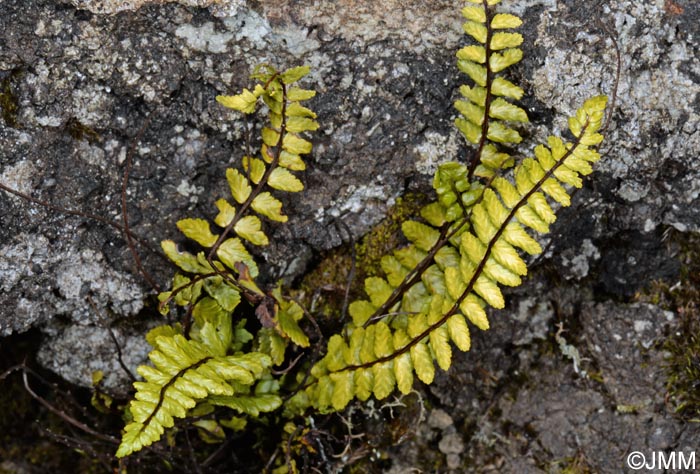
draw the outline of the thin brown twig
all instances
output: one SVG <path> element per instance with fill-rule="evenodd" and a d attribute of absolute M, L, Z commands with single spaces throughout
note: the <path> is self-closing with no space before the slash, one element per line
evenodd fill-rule
<path fill-rule="evenodd" d="M 486 70 L 486 76 L 485 89 L 486 93 L 484 107 L 484 113 L 480 138 L 479 143 L 472 157 L 469 167 L 467 178 L 470 183 L 477 167 L 481 160 L 481 155 L 487 140 L 490 121 L 489 116 L 493 96 L 491 90 L 492 83 L 494 79 L 494 73 L 490 65 L 490 61 L 486 60 L 484 66 Z M 487 0 L 483 0 L 483 6 L 486 17 L 485 25 L 487 35 L 485 45 L 485 58 L 491 58 L 491 39 L 493 32 L 491 25 L 491 19 L 492 15 Z"/>
<path fill-rule="evenodd" d="M 195 454 L 190 438 L 189 433 L 189 429 L 186 429 L 185 432 L 186 444 L 187 442 L 189 456 L 192 463 L 197 474 L 204 474 L 199 463 L 196 458 Z"/>
<path fill-rule="evenodd" d="M 15 372 L 19 370 L 24 370 L 26 366 L 23 364 L 18 364 L 10 367 L 1 374 L 0 375 L 0 381 L 2 381 L 10 375 Z"/>
<path fill-rule="evenodd" d="M 325 339 L 319 325 L 316 320 L 308 310 L 297 300 L 291 297 L 285 297 L 289 300 L 296 302 L 310 321 L 314 327 L 319 339 L 314 345 L 311 355 L 309 364 L 300 383 L 298 384 L 297 389 L 289 393 L 283 400 L 283 403 L 290 399 L 304 387 L 311 374 L 311 369 L 318 359 L 321 348 L 326 345 L 324 343 Z"/>
<path fill-rule="evenodd" d="M 63 214 L 71 215 L 97 221 L 112 227 L 122 233 L 126 232 L 124 228 L 117 223 L 95 214 L 71 209 L 55 205 L 43 200 L 31 196 L 27 194 L 12 188 L 0 182 L 0 189 L 8 193 L 45 208 L 53 210 Z M 144 239 L 135 234 L 131 231 L 127 231 L 128 235 L 147 249 L 165 260 L 169 262 L 165 256 L 160 252 L 151 247 L 149 243 Z"/>
<path fill-rule="evenodd" d="M 315 346 L 311 356 L 311 362 L 306 370 L 302 379 L 299 383 L 296 389 L 292 390 L 288 395 L 283 398 L 283 404 L 285 403 L 293 397 L 299 392 L 307 387 L 306 384 L 308 380 L 311 376 L 311 371 L 315 363 L 319 360 L 319 356 L 322 345 L 318 342 Z"/>
<path fill-rule="evenodd" d="M 267 474 L 267 473 L 271 472 L 271 468 L 276 458 L 279 453 L 280 448 L 278 445 L 275 450 L 262 470 L 263 474 Z"/>
<path fill-rule="evenodd" d="M 109 322 L 99 310 L 96 306 L 92 298 L 88 294 L 88 302 L 92 309 L 98 317 L 100 319 L 104 322 L 112 340 L 115 345 L 117 353 L 117 357 L 119 365 L 131 381 L 132 383 L 136 382 L 136 378 L 125 363 L 122 356 L 121 346 L 118 341 L 111 327 L 108 326 Z"/>
<path fill-rule="evenodd" d="M 182 326 L 183 324 L 183 334 L 185 338 L 189 339 L 189 336 L 192 324 L 192 317 L 195 305 L 192 303 L 188 305 L 187 310 L 183 319 Z"/>
<path fill-rule="evenodd" d="M 22 374 L 24 387 L 29 394 L 42 405 L 51 412 L 66 422 L 75 427 L 97 438 L 110 443 L 119 444 L 118 440 L 110 436 L 98 432 L 81 422 L 77 420 L 60 410 L 56 408 L 43 398 L 33 391 L 29 385 L 27 374 L 31 369 L 25 366 Z"/>
<path fill-rule="evenodd" d="M 302 429 L 302 426 L 297 426 L 295 430 L 289 437 L 286 443 L 285 455 L 285 459 L 286 465 L 288 469 L 288 472 L 293 472 L 291 460 L 291 445 L 293 440 L 299 433 Z"/>
<path fill-rule="evenodd" d="M 290 362 L 287 368 L 279 370 L 275 370 L 271 369 L 270 372 L 273 375 L 284 375 L 286 374 L 294 368 L 299 361 L 305 354 L 301 352 L 294 360 Z"/>
<path fill-rule="evenodd" d="M 357 250 L 355 247 L 355 242 L 352 234 L 347 224 L 341 220 L 335 220 L 343 229 L 347 235 L 350 242 L 351 254 L 351 264 L 346 283 L 341 311 L 341 316 L 340 320 L 344 324 L 347 318 L 351 288 L 355 277 L 356 271 Z"/>
<path fill-rule="evenodd" d="M 61 444 L 73 450 L 78 450 L 83 451 L 94 459 L 98 460 L 105 469 L 105 472 L 112 472 L 108 462 L 109 459 L 111 462 L 111 456 L 106 460 L 105 453 L 100 453 L 94 449 L 92 444 L 81 439 L 68 436 L 52 432 L 50 429 L 39 426 L 38 428 L 41 433 L 52 439 L 57 443 Z"/>
<path fill-rule="evenodd" d="M 111 327 L 107 328 L 112 340 L 114 343 L 117 351 L 118 363 L 132 383 L 138 381 L 134 375 L 128 367 L 125 362 L 124 362 L 120 345 Z"/>
<path fill-rule="evenodd" d="M 230 447 L 230 445 L 234 442 L 234 438 L 229 438 L 223 443 L 211 454 L 201 463 L 202 467 L 206 468 L 215 461 L 218 456 L 223 452 Z"/>

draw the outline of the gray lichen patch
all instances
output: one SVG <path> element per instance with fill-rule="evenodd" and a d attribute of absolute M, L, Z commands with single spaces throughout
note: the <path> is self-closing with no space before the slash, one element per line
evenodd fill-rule
<path fill-rule="evenodd" d="M 573 249 L 567 249 L 560 254 L 563 270 L 564 268 L 564 278 L 580 280 L 588 276 L 590 269 L 592 263 L 600 259 L 601 255 L 600 252 L 590 239 L 583 239 L 579 248 Z"/>
<path fill-rule="evenodd" d="M 424 136 L 425 140 L 413 148 L 417 158 L 415 164 L 416 171 L 424 175 L 433 176 L 439 165 L 449 161 L 453 161 L 455 157 L 459 156 L 459 144 L 462 139 L 460 135 L 455 130 L 446 136 L 434 131 L 427 131 Z"/>
<path fill-rule="evenodd" d="M 517 304 L 517 309 L 510 314 L 510 319 L 514 319 L 518 323 L 514 332 L 513 345 L 520 346 L 529 344 L 535 341 L 540 341 L 544 340 L 548 337 L 552 320 L 555 316 L 553 307 L 550 302 L 539 300 L 533 297 L 520 299 Z"/>
<path fill-rule="evenodd" d="M 155 4 L 160 5 L 169 1 L 190 7 L 210 8 L 211 12 L 215 15 L 222 16 L 229 16 L 234 14 L 245 4 L 245 0 L 166 0 L 165 2 L 162 0 L 67 0 L 78 9 L 85 9 L 97 14 L 113 14 L 126 11 L 134 11 L 146 6 Z"/>
<path fill-rule="evenodd" d="M 120 347 L 117 347 L 108 328 L 97 326 L 69 326 L 67 327 L 55 327 L 45 330 L 46 341 L 37 356 L 40 363 L 74 384 L 86 387 L 92 386 L 92 374 L 96 371 L 102 371 L 104 375 L 100 389 L 119 396 L 126 396 L 131 380 L 120 364 L 118 354 L 121 350 L 123 364 L 135 375 L 136 366 L 145 364 L 150 347 L 140 333 L 116 329 L 111 331 Z"/>
<path fill-rule="evenodd" d="M 13 165 L 1 168 L 0 181 L 7 186 L 25 194 L 30 192 L 32 188 L 32 179 L 36 173 L 36 169 L 35 164 L 28 160 L 22 160 Z"/>
<path fill-rule="evenodd" d="M 33 326 L 51 324 L 54 315 L 65 315 L 76 324 L 81 325 L 109 321 L 112 314 L 123 316 L 135 314 L 143 307 L 144 294 L 131 275 L 121 273 L 111 268 L 100 254 L 88 249 L 82 250 L 63 248 L 63 252 L 56 252 L 57 247 L 51 245 L 47 237 L 23 234 L 16 237 L 14 242 L 0 247 L 0 302 L 4 309 L 0 311 L 0 336 L 25 331 Z M 110 313 L 95 314 L 88 301 L 93 301 L 96 308 L 101 308 Z"/>
<path fill-rule="evenodd" d="M 629 203 L 643 202 L 647 205 L 645 215 L 632 214 L 629 218 L 636 218 L 635 227 L 641 228 L 645 219 L 667 224 L 682 222 L 690 229 L 698 229 L 699 215 L 690 209 L 683 212 L 664 212 L 669 202 L 697 203 L 700 165 L 696 157 L 700 147 L 700 111 L 696 105 L 700 88 L 696 55 L 698 44 L 697 30 L 687 30 L 680 21 L 697 13 L 697 5 L 689 5 L 680 16 L 668 11 L 668 4 L 659 0 L 652 2 L 617 1 L 598 6 L 548 8 L 539 20 L 537 44 L 547 53 L 541 66 L 534 69 L 531 80 L 535 96 L 563 115 L 553 123 L 561 130 L 565 129 L 564 114 L 569 115 L 589 96 L 597 94 L 612 94 L 616 63 L 613 44 L 599 24 L 604 24 L 614 33 L 621 52 L 621 73 L 611 130 L 606 134 L 605 157 L 597 168 L 619 180 L 616 194 Z M 657 191 L 654 177 L 662 174 L 673 180 Z M 657 199 L 659 191 L 664 198 Z"/>
<path fill-rule="evenodd" d="M 110 309 L 117 314 L 124 316 L 135 314 L 143 307 L 144 295 L 131 275 L 120 274 L 108 267 L 104 261 L 102 255 L 90 250 L 84 250 L 79 253 L 72 254 L 61 260 L 58 268 L 57 289 L 67 301 L 81 301 L 86 295 L 98 300 L 109 301 Z M 74 306 L 72 313 L 73 319 L 79 321 L 87 319 L 92 319 L 87 308 L 82 311 L 78 308 L 85 305 L 76 305 L 66 304 L 66 309 Z"/>
<path fill-rule="evenodd" d="M 235 36 L 231 33 L 220 33 L 215 31 L 214 22 L 208 22 L 199 27 L 188 24 L 179 26 L 175 31 L 176 36 L 184 39 L 189 47 L 197 51 L 213 53 L 223 53 L 227 51 L 227 44 Z"/>
<path fill-rule="evenodd" d="M 290 17 L 298 18 L 301 23 L 317 25 L 323 29 L 324 36 L 339 38 L 355 44 L 368 44 L 388 40 L 399 41 L 402 49 L 410 49 L 417 53 L 424 53 L 426 48 L 437 47 L 454 47 L 461 39 L 460 18 L 454 14 L 454 3 L 444 0 L 405 2 L 398 0 L 389 0 L 382 2 L 347 0 L 328 2 L 285 0 L 263 0 L 261 3 L 272 23 L 283 23 Z"/>

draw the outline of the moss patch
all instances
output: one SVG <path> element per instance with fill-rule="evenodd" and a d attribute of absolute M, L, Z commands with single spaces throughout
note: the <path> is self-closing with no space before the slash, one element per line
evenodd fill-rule
<path fill-rule="evenodd" d="M 7 74 L 4 78 L 0 74 L 0 113 L 7 127 L 18 128 L 18 124 L 17 117 L 19 109 L 19 102 L 18 98 L 13 91 L 13 83 L 20 74 L 20 69 L 15 69 Z"/>
<path fill-rule="evenodd" d="M 79 141 L 84 139 L 91 143 L 97 143 L 100 139 L 100 135 L 93 129 L 83 124 L 76 118 L 72 118 L 68 120 L 65 126 L 65 130 L 72 138 Z"/>
<path fill-rule="evenodd" d="M 393 207 L 389 209 L 386 217 L 356 244 L 357 266 L 359 271 L 358 276 L 362 280 L 367 277 L 382 274 L 380 263 L 382 257 L 406 243 L 406 241 L 401 232 L 401 224 L 406 221 L 417 216 L 420 208 L 426 204 L 425 197 L 421 195 L 409 194 L 398 199 Z"/>
<path fill-rule="evenodd" d="M 682 265 L 680 282 L 654 282 L 649 291 L 638 296 L 639 300 L 655 304 L 676 313 L 679 319 L 679 326 L 661 346 L 669 355 L 666 366 L 668 379 L 666 384 L 670 401 L 674 404 L 676 411 L 683 419 L 700 422 L 700 234 L 685 234 L 673 232 L 670 236 L 670 241 L 679 247 L 679 259 Z"/>
<path fill-rule="evenodd" d="M 425 197 L 421 195 L 409 194 L 398 199 L 388 211 L 387 216 L 352 247 L 348 246 L 333 250 L 324 255 L 314 269 L 305 276 L 294 295 L 302 301 L 306 308 L 312 308 L 314 313 L 336 321 L 340 314 L 350 274 L 355 261 L 355 274 L 350 287 L 350 301 L 363 295 L 364 279 L 382 273 L 380 263 L 381 257 L 407 243 L 401 232 L 401 224 L 407 220 L 418 215 L 418 211 L 425 202 Z"/>

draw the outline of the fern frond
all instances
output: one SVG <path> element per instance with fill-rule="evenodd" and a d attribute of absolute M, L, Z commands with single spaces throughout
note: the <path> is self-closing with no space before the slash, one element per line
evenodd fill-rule
<path fill-rule="evenodd" d="M 233 311 L 243 295 L 256 304 L 266 298 L 264 292 L 257 287 L 253 280 L 258 274 L 258 266 L 245 245 L 265 246 L 270 242 L 263 226 L 263 220 L 286 222 L 288 217 L 282 212 L 282 203 L 274 194 L 278 192 L 300 192 L 305 186 L 294 173 L 306 169 L 302 156 L 311 152 L 311 143 L 304 139 L 300 134 L 318 129 L 315 113 L 300 103 L 315 96 L 315 91 L 301 89 L 292 85 L 308 73 L 309 67 L 294 68 L 281 73 L 265 65 L 257 68 L 252 77 L 260 82 L 251 90 L 246 89 L 236 96 L 218 96 L 216 100 L 225 106 L 247 114 L 254 113 L 260 101 L 267 106 L 269 120 L 262 130 L 261 158 L 243 156 L 241 169 L 227 168 L 226 175 L 233 201 L 221 198 L 215 203 L 219 211 L 213 222 L 224 231 L 214 232 L 205 219 L 184 219 L 178 222 L 178 227 L 183 234 L 207 250 L 196 255 L 179 251 L 173 241 L 163 241 L 162 246 L 167 256 L 184 272 L 196 276 L 192 278 L 175 277 L 182 285 L 173 285 L 173 290 L 160 295 L 162 313 L 168 312 L 167 305 L 175 296 L 177 305 L 198 307 L 201 291 L 185 291 L 188 285 L 199 285 L 227 311 Z M 283 310 L 279 315 L 273 317 L 281 320 L 275 325 L 284 338 L 289 338 L 288 328 L 294 335 L 293 340 L 308 343 Z M 275 311 L 285 304 L 277 303 Z"/>
<path fill-rule="evenodd" d="M 297 192 L 303 190 L 303 183 L 292 173 L 306 169 L 301 156 L 311 151 L 311 144 L 299 134 L 317 129 L 316 114 L 300 104 L 314 96 L 315 92 L 289 86 L 309 73 L 309 67 L 297 67 L 281 73 L 268 66 L 260 66 L 253 75 L 259 82 L 252 91 L 246 89 L 240 94 L 233 96 L 218 96 L 217 101 L 226 107 L 248 114 L 254 113 L 258 104 L 262 102 L 269 108 L 269 121 L 262 131 L 261 158 L 246 156 L 242 158 L 242 169 L 227 168 L 226 175 L 234 203 L 222 198 L 215 202 L 219 212 L 213 222 L 224 230 L 220 233 L 213 232 L 205 219 L 184 219 L 178 222 L 178 227 L 184 235 L 209 251 L 206 257 L 202 254 L 195 256 L 186 252 L 178 252 L 172 240 L 163 242 L 163 248 L 167 256 L 186 273 L 202 275 L 218 274 L 225 277 L 225 283 L 241 292 L 246 292 L 245 285 L 239 285 L 240 270 L 244 267 L 253 279 L 257 276 L 258 268 L 243 242 L 257 246 L 267 246 L 270 240 L 263 228 L 261 217 L 278 222 L 287 222 L 287 216 L 282 213 L 282 203 L 268 188 L 272 191 Z"/>
<path fill-rule="evenodd" d="M 168 334 L 162 330 L 151 338 L 155 348 L 148 356 L 154 366 L 140 366 L 137 371 L 145 380 L 134 384 L 137 392 L 129 407 L 132 421 L 127 425 L 116 455 L 120 457 L 126 456 L 160 439 L 165 429 L 174 426 L 174 418 L 185 418 L 189 410 L 208 397 L 250 397 L 250 388 L 262 376 L 272 362 L 266 354 L 250 353 L 243 355 L 226 355 L 230 339 L 211 324 L 205 323 L 200 332 L 200 341 L 186 339 L 180 334 Z M 261 401 L 256 401 L 259 407 L 275 409 L 281 402 L 276 395 L 268 395 Z M 276 397 L 276 402 L 269 400 L 270 396 Z"/>
<path fill-rule="evenodd" d="M 306 388 L 305 398 L 321 411 L 342 409 L 353 398 L 365 399 L 371 394 L 380 399 L 386 397 L 396 388 L 404 394 L 412 390 L 414 375 L 424 383 L 431 383 L 435 374 L 435 363 L 445 371 L 451 366 L 451 343 L 461 350 L 470 350 L 468 322 L 482 330 L 488 329 L 487 306 L 499 309 L 506 305 L 500 286 L 518 286 L 528 269 L 517 249 L 534 254 L 543 251 L 528 230 L 546 234 L 555 218 L 550 199 L 566 206 L 570 201 L 564 185 L 581 186 L 580 176 L 591 173 L 590 164 L 598 160 L 600 155 L 591 147 L 603 139 L 599 133 L 607 98 L 600 96 L 586 101 L 571 122 L 570 129 L 576 140 L 569 143 L 555 137 L 548 138 L 548 146 L 540 145 L 535 150 L 535 158 L 526 159 L 513 170 L 516 184 L 500 176 L 481 191 L 477 202 L 464 209 L 465 217 L 446 224 L 436 218 L 438 206 L 446 213 L 453 204 L 448 200 L 429 205 L 430 224 L 409 221 L 404 223 L 403 230 L 411 245 L 381 260 L 388 278 L 371 277 L 364 282 L 369 300 L 354 301 L 349 308 L 353 321 L 347 328 L 349 340 L 337 335 L 330 339 L 326 355 L 310 372 L 317 379 Z M 465 167 L 448 164 L 445 171 L 455 185 L 468 175 Z M 410 279 L 417 266 L 422 268 L 420 278 Z M 443 179 L 436 181 L 436 190 L 439 194 Z M 399 287 L 401 298 L 394 298 Z M 441 230 L 429 224 L 442 225 Z"/>
<path fill-rule="evenodd" d="M 458 66 L 474 83 L 472 87 L 465 85 L 460 88 L 460 92 L 464 99 L 458 100 L 454 104 L 461 116 L 455 120 L 455 124 L 468 142 L 478 145 L 467 174 L 467 182 L 471 182 L 473 174 L 486 178 L 492 178 L 498 171 L 513 164 L 507 154 L 500 152 L 495 144 L 518 144 L 523 139 L 516 130 L 510 127 L 509 122 L 529 122 L 526 111 L 506 99 L 521 99 L 523 90 L 506 79 L 497 75 L 521 60 L 523 56 L 522 50 L 518 49 L 524 38 L 518 33 L 499 31 L 517 28 L 522 24 L 522 20 L 515 15 L 503 13 L 495 14 L 490 7 L 499 2 L 485 1 L 471 1 L 479 6 L 471 5 L 464 7 L 462 14 L 467 20 L 462 29 L 478 44 L 465 46 L 457 52 Z"/>
<path fill-rule="evenodd" d="M 148 338 L 154 349 L 148 356 L 154 366 L 140 366 L 138 371 L 146 381 L 135 383 L 137 394 L 129 407 L 134 420 L 127 425 L 117 456 L 126 456 L 158 440 L 166 428 L 172 427 L 176 418 L 186 417 L 189 410 L 202 403 L 227 406 L 252 416 L 278 408 L 282 402 L 275 390 L 261 391 L 262 382 L 253 388 L 273 363 L 282 364 L 288 341 L 307 348 L 309 339 L 297 324 L 304 314 L 298 304 L 283 299 L 279 289 L 267 296 L 254 282 L 259 268 L 245 245 L 263 246 L 270 243 L 261 219 L 284 222 L 288 219 L 282 212 L 282 203 L 272 192 L 299 192 L 304 184 L 292 173 L 306 168 L 301 156 L 311 151 L 311 144 L 299 134 L 317 129 L 316 114 L 299 103 L 314 97 L 314 92 L 289 86 L 308 74 L 308 67 L 294 68 L 281 73 L 263 65 L 253 75 L 259 82 L 252 91 L 247 89 L 235 96 L 220 96 L 216 98 L 222 105 L 247 114 L 253 113 L 261 100 L 268 108 L 269 120 L 262 132 L 261 158 L 245 156 L 240 169 L 228 169 L 226 175 L 233 200 L 219 199 L 216 203 L 219 212 L 213 222 L 223 231 L 213 231 L 208 221 L 203 219 L 182 219 L 177 224 L 180 231 L 207 251 L 195 254 L 179 251 L 173 241 L 162 241 L 163 252 L 182 270 L 173 279 L 172 290 L 160 294 L 161 311 L 167 314 L 169 302 L 188 307 L 194 322 L 184 333 L 180 328 L 165 326 Z M 239 321 L 234 327 L 232 316 L 243 297 L 257 305 L 256 314 L 273 331 L 261 330 L 254 344 L 261 351 L 231 356 L 254 338 Z"/>

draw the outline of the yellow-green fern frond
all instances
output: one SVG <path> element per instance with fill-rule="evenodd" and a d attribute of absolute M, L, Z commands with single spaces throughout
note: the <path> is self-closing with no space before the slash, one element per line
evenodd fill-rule
<path fill-rule="evenodd" d="M 557 137 L 549 137 L 547 146 L 538 146 L 535 150 L 536 158 L 526 159 L 514 169 L 514 183 L 503 177 L 496 178 L 487 186 L 481 188 L 474 202 L 462 208 L 462 215 L 451 220 L 444 218 L 466 188 L 466 166 L 450 163 L 443 165 L 436 175 L 435 187 L 440 199 L 423 210 L 428 224 L 409 220 L 403 224 L 403 232 L 411 244 L 381 261 L 387 278 L 373 277 L 366 279 L 365 288 L 369 299 L 356 301 L 349 306 L 352 322 L 347 328 L 349 339 L 336 334 L 329 341 L 326 356 L 312 368 L 311 373 L 316 379 L 301 396 L 322 411 L 343 409 L 354 397 L 363 400 L 372 395 L 381 400 L 396 389 L 405 394 L 412 390 L 414 378 L 430 384 L 435 376 L 435 362 L 443 370 L 450 368 L 452 357 L 451 343 L 460 350 L 470 350 L 469 323 L 482 330 L 489 329 L 487 307 L 501 309 L 506 305 L 501 286 L 518 286 L 528 269 L 518 249 L 531 254 L 539 253 L 543 250 L 527 229 L 546 234 L 555 217 L 550 200 L 568 206 L 569 200 L 565 185 L 580 186 L 580 176 L 591 173 L 590 164 L 599 159 L 599 154 L 591 147 L 601 142 L 600 128 L 607 98 L 600 96 L 587 101 L 570 121 L 570 129 L 576 140 L 568 143 Z"/>
<path fill-rule="evenodd" d="M 523 21 L 515 15 L 503 13 L 496 14 L 491 7 L 499 2 L 485 1 L 473 1 L 474 5 L 465 6 L 462 13 L 466 20 L 462 29 L 478 44 L 465 46 L 457 52 L 457 63 L 460 70 L 468 76 L 474 84 L 470 86 L 464 85 L 459 88 L 463 98 L 454 104 L 460 115 L 454 123 L 468 142 L 478 146 L 466 175 L 470 182 L 473 175 L 489 178 L 493 177 L 498 170 L 514 165 L 508 155 L 499 151 L 495 144 L 516 144 L 521 142 L 522 136 L 508 124 L 514 122 L 529 122 L 525 110 L 509 101 L 518 100 L 523 96 L 523 90 L 498 74 L 522 60 L 523 54 L 519 47 L 523 40 L 522 36 L 518 33 L 503 31 L 520 27 Z"/>
<path fill-rule="evenodd" d="M 184 418 L 192 408 L 209 397 L 224 397 L 245 396 L 255 398 L 251 391 L 256 381 L 261 378 L 271 364 L 271 360 L 266 354 L 250 353 L 243 355 L 226 355 L 227 344 L 220 336 L 220 332 L 210 324 L 205 324 L 200 330 L 200 341 L 189 340 L 179 334 L 166 334 L 162 331 L 152 338 L 156 348 L 148 355 L 154 366 L 140 366 L 138 372 L 145 380 L 133 383 L 137 391 L 129 407 L 132 420 L 126 427 L 117 453 L 118 457 L 126 456 L 160 439 L 165 429 L 173 427 L 175 418 Z M 273 409 L 280 405 L 279 397 L 272 395 L 277 399 L 275 404 L 267 395 L 259 405 Z"/>
<path fill-rule="evenodd" d="M 227 286 L 231 292 L 254 294 L 256 298 L 263 298 L 263 293 L 252 281 L 258 274 L 258 267 L 245 245 L 264 246 L 270 244 L 263 221 L 286 222 L 288 218 L 283 212 L 283 204 L 275 195 L 280 192 L 298 192 L 304 189 L 303 183 L 294 173 L 306 169 L 302 156 L 311 152 L 311 144 L 300 135 L 317 129 L 316 114 L 300 103 L 313 97 L 316 93 L 292 85 L 309 73 L 309 67 L 303 66 L 280 72 L 269 66 L 264 65 L 257 68 L 252 77 L 258 81 L 252 91 L 247 89 L 235 96 L 218 96 L 217 101 L 226 107 L 247 114 L 254 113 L 261 102 L 267 106 L 268 122 L 262 129 L 260 157 L 243 156 L 240 169 L 227 169 L 226 176 L 230 189 L 232 201 L 222 198 L 216 201 L 218 212 L 213 222 L 224 231 L 213 231 L 205 219 L 184 219 L 178 222 L 178 228 L 186 236 L 207 250 L 196 255 L 178 251 L 173 241 L 164 241 L 162 246 L 167 256 L 185 273 L 197 275 L 197 283 L 201 278 L 211 286 Z M 178 289 L 174 284 L 172 291 L 161 294 L 162 311 L 167 312 L 167 304 Z M 181 295 L 177 301 L 179 305 L 196 304 L 196 298 L 185 304 Z"/>

